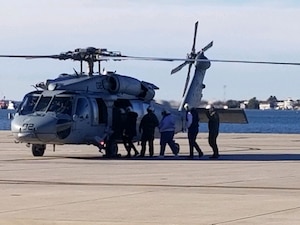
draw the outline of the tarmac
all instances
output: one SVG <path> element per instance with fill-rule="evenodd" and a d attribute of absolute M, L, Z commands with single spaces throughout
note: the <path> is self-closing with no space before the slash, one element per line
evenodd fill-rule
<path fill-rule="evenodd" d="M 175 158 L 171 153 L 170 148 L 166 147 L 166 156 L 163 160 L 157 157 L 105 159 L 95 146 L 79 145 L 70 145 L 56 146 L 56 151 L 52 152 L 52 146 L 48 146 L 44 157 L 33 157 L 30 149 L 23 143 L 15 144 L 10 131 L 0 131 L 0 224 L 11 225 L 19 224 L 42 225 L 77 225 L 81 224 L 88 225 L 140 225 L 161 224 L 165 225 L 176 224 L 215 225 L 282 224 L 295 225 L 300 223 L 300 134 L 220 134 L 218 140 L 221 157 L 217 160 L 210 160 L 211 148 L 207 145 L 207 133 L 199 133 L 197 141 L 204 153 L 204 157 L 200 158 L 188 159 L 188 143 L 185 132 L 175 136 L 181 147 L 179 157 Z M 159 153 L 159 140 L 155 140 L 155 155 Z M 125 150 L 120 144 L 119 151 L 124 156 Z"/>

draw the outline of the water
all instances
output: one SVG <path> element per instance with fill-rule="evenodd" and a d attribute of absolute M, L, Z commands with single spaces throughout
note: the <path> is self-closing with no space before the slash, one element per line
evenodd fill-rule
<path fill-rule="evenodd" d="M 300 133 L 300 111 L 291 111 L 283 110 L 285 111 L 275 110 L 245 110 L 248 120 L 249 124 L 220 124 L 220 132 L 223 133 L 280 133 L 295 134 Z M 12 110 L 8 110 L 0 109 L 0 130 L 10 130 L 10 122 L 11 122 L 8 118 L 8 113 L 12 113 L 16 111 Z M 204 123 L 200 125 L 200 132 L 207 132 L 207 125 L 208 124 Z"/>
<path fill-rule="evenodd" d="M 295 134 L 300 133 L 300 111 L 292 110 L 245 110 L 248 120 L 248 124 L 220 124 L 220 132 L 223 133 L 278 133 Z M 207 132 L 207 124 L 201 124 L 200 127 L 200 132 Z"/>
<path fill-rule="evenodd" d="M 9 112 L 10 113 L 14 113 L 16 111 L 14 110 L 0 109 L 0 130 L 10 130 L 11 128 L 11 124 L 10 126 L 11 121 L 8 117 Z"/>

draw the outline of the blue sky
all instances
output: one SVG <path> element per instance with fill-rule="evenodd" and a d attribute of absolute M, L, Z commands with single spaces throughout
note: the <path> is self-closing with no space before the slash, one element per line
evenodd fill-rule
<path fill-rule="evenodd" d="M 90 46 L 120 51 L 125 55 L 169 57 L 184 58 L 191 49 L 195 22 L 199 21 L 196 49 L 199 50 L 213 39 L 215 45 L 205 53 L 207 57 L 213 59 L 259 60 L 270 61 L 300 62 L 300 1 L 203 1 L 199 0 L 182 1 L 178 0 L 158 1 L 139 1 L 61 0 L 28 0 L 24 1 L 12 0 L 8 1 L 0 0 L 0 25 L 1 29 L 0 44 L 0 54 L 53 54 Z M 264 100 L 273 95 L 280 99 L 292 98 L 300 99 L 299 85 L 300 81 L 300 66 L 248 65 L 244 64 L 212 63 L 211 67 L 207 72 L 204 82 L 207 86 L 203 93 L 203 99 L 209 101 L 235 99 L 249 99 L 253 97 Z M 24 94 L 32 90 L 31 85 L 56 77 L 61 73 L 72 73 L 74 68 L 79 69 L 78 63 L 69 61 L 10 59 L 0 59 L 0 76 L 2 85 L 0 87 L 0 99 L 4 96 L 8 99 L 21 100 Z M 131 75 L 139 79 L 154 83 L 161 88 L 156 92 L 156 99 L 180 100 L 187 71 L 186 67 L 171 77 L 170 71 L 180 63 L 176 62 L 160 62 L 125 61 L 102 63 L 106 70 L 116 71 L 121 74 Z"/>

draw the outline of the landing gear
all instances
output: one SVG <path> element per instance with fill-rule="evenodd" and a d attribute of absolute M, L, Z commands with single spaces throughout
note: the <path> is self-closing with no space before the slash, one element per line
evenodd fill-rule
<path fill-rule="evenodd" d="M 105 157 L 109 158 L 113 158 L 118 157 L 118 146 L 116 141 L 112 139 L 110 139 L 107 143 L 107 144 L 105 149 L 106 153 Z"/>
<path fill-rule="evenodd" d="M 46 148 L 46 145 L 42 144 L 32 144 L 32 152 L 33 156 L 38 157 L 39 157 L 43 156 Z"/>

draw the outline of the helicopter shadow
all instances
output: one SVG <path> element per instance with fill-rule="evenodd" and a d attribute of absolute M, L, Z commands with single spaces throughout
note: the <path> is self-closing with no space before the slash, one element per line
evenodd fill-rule
<path fill-rule="evenodd" d="M 197 157 L 191 158 L 187 155 L 173 156 L 166 156 L 162 158 L 158 156 L 150 157 L 151 156 L 139 157 L 134 157 L 128 158 L 123 156 L 119 157 L 111 158 L 100 156 L 78 156 L 74 157 L 70 156 L 64 157 L 67 158 L 71 159 L 90 160 L 105 160 L 103 161 L 111 160 L 134 161 L 184 161 L 182 160 L 191 161 L 208 161 L 206 160 L 213 161 L 300 161 L 300 154 L 283 154 L 277 153 L 279 154 L 226 154 L 222 155 L 217 159 L 210 159 L 208 154 L 200 158 Z"/>

